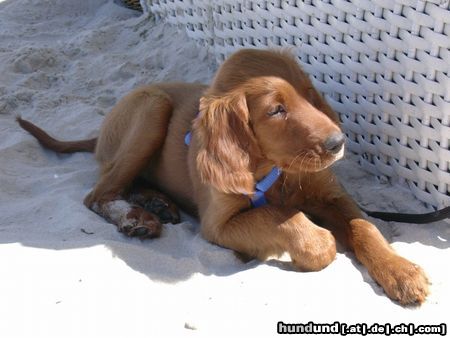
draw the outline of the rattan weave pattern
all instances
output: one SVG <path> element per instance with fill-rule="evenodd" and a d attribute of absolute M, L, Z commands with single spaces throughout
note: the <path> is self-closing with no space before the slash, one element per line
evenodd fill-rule
<path fill-rule="evenodd" d="M 333 108 L 340 113 L 343 127 L 348 137 L 347 149 L 360 155 L 360 164 L 371 172 L 408 185 L 419 199 L 435 207 L 450 206 L 450 8 L 448 0 L 298 0 L 243 1 L 228 0 L 147 0 L 146 9 L 170 22 L 185 27 L 188 35 L 214 52 L 219 61 L 240 48 L 260 48 L 276 46 L 289 46 L 296 53 L 303 68 L 310 74 L 314 84 L 324 95 Z"/>

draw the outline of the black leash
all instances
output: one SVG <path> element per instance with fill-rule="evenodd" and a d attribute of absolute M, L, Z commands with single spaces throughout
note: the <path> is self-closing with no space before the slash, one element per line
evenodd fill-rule
<path fill-rule="evenodd" d="M 450 218 L 450 206 L 449 206 L 442 209 L 432 212 L 420 214 L 398 213 L 372 211 L 370 211 L 360 207 L 360 209 L 368 215 L 372 217 L 380 219 L 386 221 L 393 221 L 407 223 L 422 224 L 434 222 L 445 219 Z"/>

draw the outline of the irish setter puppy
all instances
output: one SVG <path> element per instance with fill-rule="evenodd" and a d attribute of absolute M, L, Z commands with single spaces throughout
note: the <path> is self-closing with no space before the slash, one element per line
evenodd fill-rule
<path fill-rule="evenodd" d="M 85 199 L 86 206 L 115 225 L 126 235 L 144 237 L 158 237 L 163 222 L 178 222 L 178 213 L 173 201 L 188 212 L 198 215 L 201 223 L 201 233 L 207 240 L 245 255 L 263 260 L 270 256 L 289 253 L 293 264 L 299 271 L 315 271 L 323 269 L 335 259 L 336 250 L 335 237 L 344 242 L 391 298 L 403 304 L 423 303 L 428 293 L 428 281 L 421 268 L 395 253 L 376 227 L 364 218 L 357 206 L 343 189 L 329 167 L 344 154 L 344 139 L 337 116 L 317 92 L 292 55 L 281 51 L 240 50 L 223 63 L 210 86 L 180 83 L 156 84 L 137 89 L 122 99 L 105 119 L 97 139 L 71 142 L 57 141 L 29 122 L 18 118 L 20 125 L 36 137 L 44 146 L 59 152 L 94 151 L 100 166 L 100 177 L 92 192 Z M 261 205 L 254 205 L 258 182 L 270 173 L 273 185 L 267 188 Z M 144 178 L 154 190 L 132 184 L 139 177 Z M 185 138 L 190 139 L 189 145 L 185 145 Z"/>

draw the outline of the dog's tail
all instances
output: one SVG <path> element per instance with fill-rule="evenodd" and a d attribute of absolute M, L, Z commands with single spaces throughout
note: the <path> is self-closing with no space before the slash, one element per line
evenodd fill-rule
<path fill-rule="evenodd" d="M 23 129 L 27 131 L 37 139 L 42 146 L 49 149 L 59 153 L 89 152 L 94 152 L 97 142 L 97 138 L 88 139 L 84 140 L 72 141 L 60 141 L 53 138 L 49 135 L 43 130 L 32 123 L 19 117 L 15 118 L 19 124 Z"/>

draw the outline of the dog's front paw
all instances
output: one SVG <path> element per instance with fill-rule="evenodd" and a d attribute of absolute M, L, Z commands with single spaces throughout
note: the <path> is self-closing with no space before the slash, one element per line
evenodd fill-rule
<path fill-rule="evenodd" d="M 403 305 L 418 305 L 424 302 L 429 292 L 429 282 L 422 268 L 404 258 L 397 255 L 393 255 L 376 269 L 369 271 L 374 279 L 381 285 L 388 296 Z"/>

